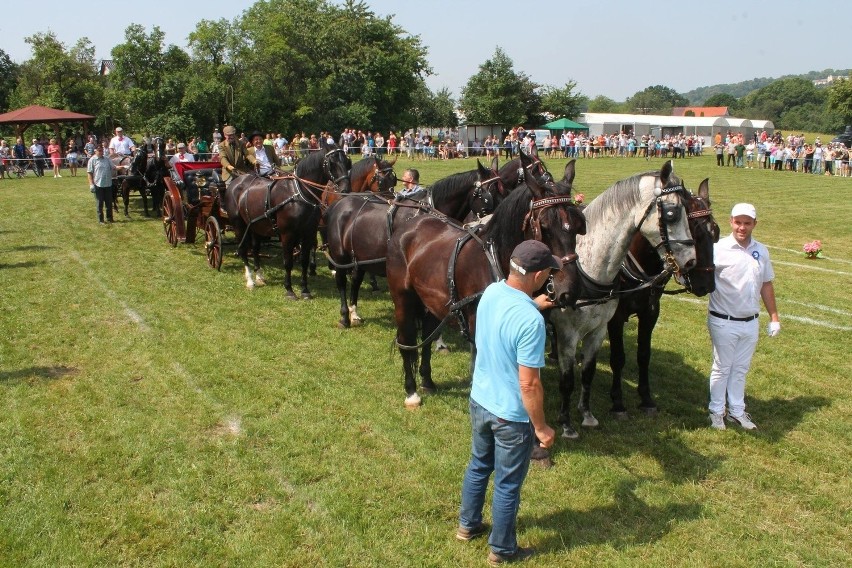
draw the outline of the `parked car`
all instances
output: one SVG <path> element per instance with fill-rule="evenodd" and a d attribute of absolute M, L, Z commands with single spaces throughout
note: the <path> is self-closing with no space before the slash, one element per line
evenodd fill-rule
<path fill-rule="evenodd" d="M 852 148 L 852 126 L 847 125 L 845 131 L 834 138 L 831 142 L 834 143 L 842 143 L 848 148 Z"/>

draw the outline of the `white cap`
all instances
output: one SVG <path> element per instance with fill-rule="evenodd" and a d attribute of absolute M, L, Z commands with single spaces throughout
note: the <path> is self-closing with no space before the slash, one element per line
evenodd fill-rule
<path fill-rule="evenodd" d="M 115 130 L 117 132 L 123 131 L 123 128 L 121 127 L 116 127 Z"/>
<path fill-rule="evenodd" d="M 751 204 L 747 203 L 737 203 L 732 209 L 731 213 L 731 217 L 735 217 L 743 215 L 756 219 L 756 211 L 755 207 Z"/>

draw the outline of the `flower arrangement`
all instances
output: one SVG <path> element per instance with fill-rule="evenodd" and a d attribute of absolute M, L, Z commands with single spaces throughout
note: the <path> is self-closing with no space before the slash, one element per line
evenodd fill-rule
<path fill-rule="evenodd" d="M 578 206 L 576 205 L 580 205 L 584 203 L 585 197 L 583 193 L 578 193 L 573 196 L 573 205 Z"/>
<path fill-rule="evenodd" d="M 822 258 L 822 245 L 820 240 L 815 240 L 808 243 L 803 244 L 803 252 L 807 258 Z"/>

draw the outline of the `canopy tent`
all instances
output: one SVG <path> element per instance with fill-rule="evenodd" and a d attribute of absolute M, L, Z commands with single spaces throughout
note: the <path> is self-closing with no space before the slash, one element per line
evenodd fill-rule
<path fill-rule="evenodd" d="M 59 129 L 59 124 L 69 122 L 82 122 L 86 131 L 89 121 L 95 120 L 94 116 L 36 105 L 31 105 L 26 107 L 5 113 L 0 115 L 0 125 L 11 125 L 14 129 L 16 137 L 23 137 L 24 132 L 33 124 L 47 124 L 52 127 L 57 137 L 60 138 Z"/>
<path fill-rule="evenodd" d="M 542 128 L 552 130 L 581 130 L 585 131 L 589 130 L 588 126 L 578 123 L 566 118 L 560 118 L 542 126 Z"/>

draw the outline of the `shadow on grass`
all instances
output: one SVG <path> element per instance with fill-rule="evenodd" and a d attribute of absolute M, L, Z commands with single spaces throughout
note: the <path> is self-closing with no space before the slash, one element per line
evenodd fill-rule
<path fill-rule="evenodd" d="M 4 269 L 25 268 L 31 268 L 46 263 L 42 260 L 38 261 L 31 260 L 27 261 L 5 264 L 7 263 L 0 263 L 0 270 Z"/>
<path fill-rule="evenodd" d="M 702 515 L 703 506 L 699 503 L 671 503 L 661 506 L 651 506 L 634 493 L 640 481 L 624 481 L 616 488 L 612 504 L 583 511 L 567 510 L 549 515 L 530 519 L 529 523 L 553 533 L 541 541 L 539 546 L 542 551 L 556 551 L 588 545 L 608 545 L 618 550 L 652 543 L 661 539 L 680 523 L 697 519 Z"/>
<path fill-rule="evenodd" d="M 58 366 L 42 366 L 38 367 L 32 367 L 9 371 L 4 371 L 0 372 L 0 383 L 7 384 L 13 384 L 29 378 L 39 381 L 46 381 L 58 379 L 79 373 L 79 369 L 74 367 Z"/>
<path fill-rule="evenodd" d="M 16 252 L 39 251 L 53 250 L 55 247 L 44 245 L 23 245 L 11 248 L 8 252 Z"/>

